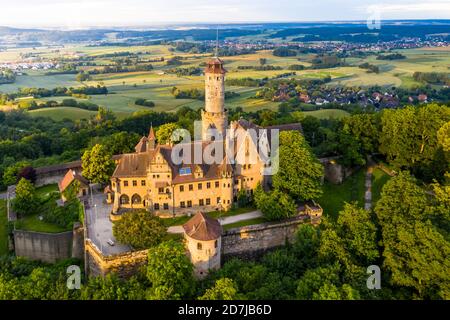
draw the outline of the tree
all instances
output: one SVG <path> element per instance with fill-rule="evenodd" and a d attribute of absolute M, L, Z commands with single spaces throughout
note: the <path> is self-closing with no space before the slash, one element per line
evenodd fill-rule
<path fill-rule="evenodd" d="M 179 125 L 175 123 L 168 123 L 160 126 L 156 132 L 156 137 L 158 141 L 158 143 L 163 144 L 174 143 L 179 141 L 182 139 L 176 139 L 174 140 L 172 136 L 173 132 L 177 129 L 180 129 Z"/>
<path fill-rule="evenodd" d="M 144 210 L 140 210 L 138 211 L 130 211 L 123 214 L 121 219 L 115 222 L 113 226 L 113 232 L 114 236 L 119 242 L 130 245 L 136 249 L 146 249 L 154 246 L 162 242 L 167 233 L 166 228 L 161 221 L 161 219 Z"/>
<path fill-rule="evenodd" d="M 313 154 L 310 148 L 301 134 L 295 131 L 284 131 L 280 133 L 280 144 L 278 152 L 279 156 L 279 167 L 278 171 L 273 177 L 273 187 L 283 193 L 287 193 L 294 199 L 302 201 L 316 199 L 320 197 L 322 193 L 321 180 L 323 176 L 323 167 Z"/>
<path fill-rule="evenodd" d="M 6 186 L 15 185 L 18 181 L 18 175 L 21 170 L 26 167 L 30 164 L 26 161 L 19 161 L 6 168 L 3 175 L 3 184 Z"/>
<path fill-rule="evenodd" d="M 119 279 L 115 274 L 109 274 L 104 277 L 90 277 L 86 285 L 82 286 L 80 300 L 143 300 L 145 297 L 145 292 L 144 288 L 134 276 L 126 281 Z"/>
<path fill-rule="evenodd" d="M 19 182 L 16 187 L 16 197 L 12 200 L 12 206 L 14 211 L 22 215 L 28 215 L 37 211 L 38 201 L 35 191 L 35 189 L 31 182 L 24 178 L 22 178 Z"/>
<path fill-rule="evenodd" d="M 293 216 L 297 214 L 297 211 L 295 203 L 289 195 L 278 190 L 275 190 L 271 192 L 264 192 L 260 186 L 255 190 L 255 202 L 257 207 L 263 214 L 264 218 L 270 221 L 276 220 L 280 220 L 288 218 Z"/>
<path fill-rule="evenodd" d="M 81 82 L 83 82 L 91 79 L 91 77 L 89 73 L 82 71 L 83 72 L 79 72 L 76 76 L 76 81 Z"/>
<path fill-rule="evenodd" d="M 96 144 L 89 150 L 85 151 L 82 157 L 82 175 L 86 178 L 93 183 L 104 183 L 108 181 L 115 168 L 115 164 L 113 160 L 110 152 L 102 145 Z"/>
<path fill-rule="evenodd" d="M 189 259 L 185 253 L 185 248 L 183 244 L 173 241 L 167 241 L 149 249 L 148 256 L 147 277 L 153 286 L 150 292 L 150 298 L 158 298 L 163 297 L 169 299 L 175 299 L 188 298 L 192 293 L 194 279 L 193 276 L 193 266 Z"/>
<path fill-rule="evenodd" d="M 368 265 L 376 260 L 379 256 L 379 252 L 377 246 L 377 229 L 371 218 L 370 213 L 362 208 L 357 207 L 356 204 L 350 204 L 346 203 L 343 209 L 339 213 L 336 227 L 339 237 L 344 240 L 345 244 L 349 251 L 355 258 L 359 262 L 364 265 Z"/>
<path fill-rule="evenodd" d="M 380 152 L 386 155 L 389 162 L 401 169 L 410 169 L 421 178 L 430 181 L 434 178 L 440 180 L 448 167 L 448 163 L 439 151 L 441 146 L 438 140 L 438 131 L 446 122 L 450 121 L 450 107 L 434 104 L 428 104 L 417 108 L 410 106 L 402 109 L 390 110 L 384 110 L 381 116 Z"/>
<path fill-rule="evenodd" d="M 198 298 L 200 300 L 233 300 L 238 299 L 237 287 L 233 280 L 228 278 L 221 278 L 216 281 L 214 287 L 207 289 L 203 295 Z"/>
<path fill-rule="evenodd" d="M 21 169 L 18 174 L 18 179 L 24 178 L 28 180 L 32 183 L 34 184 L 36 181 L 36 171 L 33 167 L 29 166 L 26 166 Z"/>
<path fill-rule="evenodd" d="M 413 290 L 418 297 L 435 299 L 437 298 L 446 299 L 450 298 L 450 280 L 448 260 L 450 253 L 450 244 L 448 240 L 448 225 L 440 214 L 440 197 L 431 200 L 428 194 L 416 184 L 416 180 L 406 172 L 401 172 L 398 176 L 394 177 L 383 186 L 380 199 L 377 203 L 375 209 L 382 231 L 384 265 L 391 273 L 391 284 L 399 286 L 408 287 Z"/>

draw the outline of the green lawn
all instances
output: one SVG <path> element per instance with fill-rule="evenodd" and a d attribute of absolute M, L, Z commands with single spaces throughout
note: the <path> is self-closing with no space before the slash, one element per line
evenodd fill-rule
<path fill-rule="evenodd" d="M 228 230 L 228 229 L 246 226 L 258 224 L 262 223 L 267 222 L 264 218 L 260 217 L 261 218 L 257 218 L 241 221 L 235 223 L 229 224 L 227 224 L 223 226 L 224 230 Z"/>
<path fill-rule="evenodd" d="M 319 119 L 327 119 L 331 118 L 340 119 L 349 116 L 349 114 L 347 111 L 339 109 L 320 109 L 322 110 L 308 111 L 302 113 L 306 116 L 311 116 L 315 117 Z"/>
<path fill-rule="evenodd" d="M 383 186 L 391 177 L 383 171 L 381 169 L 375 168 L 373 172 L 372 181 L 372 207 L 374 207 L 376 203 L 380 198 L 380 194 Z"/>
<path fill-rule="evenodd" d="M 364 184 L 365 174 L 365 168 L 359 170 L 345 180 L 342 184 L 338 185 L 332 184 L 326 181 L 323 186 L 323 195 L 318 201 L 322 207 L 325 215 L 336 218 L 339 212 L 343 207 L 345 202 L 350 202 L 357 201 L 360 206 L 364 206 L 364 198 L 365 188 Z"/>
<path fill-rule="evenodd" d="M 54 107 L 52 108 L 47 108 L 28 111 L 29 115 L 33 117 L 38 117 L 40 116 L 45 117 L 49 117 L 57 121 L 62 120 L 66 118 L 73 120 L 85 119 L 89 119 L 91 116 L 97 113 L 94 111 L 90 111 L 78 108 L 68 107 Z"/>
<path fill-rule="evenodd" d="M 252 207 L 243 207 L 241 208 L 235 208 L 225 212 L 226 211 L 215 211 L 206 213 L 210 216 L 217 219 L 218 218 L 237 215 L 249 212 L 256 210 L 256 208 Z M 163 218 L 162 220 L 164 225 L 167 227 L 179 225 L 182 225 L 188 221 L 191 217 L 185 216 L 179 216 L 181 217 L 169 218 Z"/>
<path fill-rule="evenodd" d="M 16 221 L 15 228 L 19 230 L 33 231 L 38 232 L 57 233 L 67 231 L 70 229 L 63 228 L 54 224 L 49 223 L 40 220 L 38 214 L 34 214 L 20 219 L 20 220 Z"/>
<path fill-rule="evenodd" d="M 46 196 L 54 192 L 59 192 L 58 185 L 56 184 L 48 184 L 50 185 L 45 185 L 41 187 L 36 188 L 36 194 L 40 197 Z"/>
<path fill-rule="evenodd" d="M 0 200 L 0 256 L 8 253 L 8 245 L 7 222 L 6 201 L 4 200 Z"/>

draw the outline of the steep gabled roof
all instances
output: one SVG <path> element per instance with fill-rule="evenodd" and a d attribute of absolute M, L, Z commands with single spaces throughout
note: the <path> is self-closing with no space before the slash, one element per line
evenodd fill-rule
<path fill-rule="evenodd" d="M 135 151 L 138 153 L 145 152 L 147 151 L 147 144 L 148 140 L 147 137 L 143 136 L 135 147 Z"/>
<path fill-rule="evenodd" d="M 206 215 L 204 212 L 199 212 L 185 224 L 183 226 L 186 234 L 190 237 L 196 240 L 203 241 L 208 241 L 218 239 L 221 235 L 223 230 L 221 225 L 219 221 Z"/>
<path fill-rule="evenodd" d="M 88 185 L 89 183 L 90 182 L 81 175 L 74 170 L 69 169 L 63 179 L 58 183 L 59 191 L 62 192 L 74 181 L 76 180 L 80 182 L 80 183 L 84 185 Z"/>

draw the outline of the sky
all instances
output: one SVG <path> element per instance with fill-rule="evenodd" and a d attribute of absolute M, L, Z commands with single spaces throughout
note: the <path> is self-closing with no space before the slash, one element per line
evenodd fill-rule
<path fill-rule="evenodd" d="M 21 27 L 53 27 L 73 29 L 90 27 L 131 26 L 146 26 L 179 23 L 228 23 L 237 22 L 242 23 L 267 22 L 337 21 L 358 20 L 366 20 L 375 15 L 379 16 L 381 20 L 404 19 L 450 19 L 450 0 L 314 0 L 171 0 L 0 0 L 0 26 Z"/>

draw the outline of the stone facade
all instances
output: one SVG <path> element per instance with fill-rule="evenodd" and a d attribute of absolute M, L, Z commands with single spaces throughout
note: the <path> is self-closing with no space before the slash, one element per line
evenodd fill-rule
<path fill-rule="evenodd" d="M 87 274 L 90 276 L 104 276 L 109 273 L 114 273 L 123 278 L 127 278 L 137 273 L 140 267 L 144 266 L 147 262 L 148 258 L 148 250 L 128 252 L 121 254 L 108 256 L 104 256 L 96 246 L 88 239 L 85 242 L 86 258 Z"/>
<path fill-rule="evenodd" d="M 37 260 L 50 263 L 54 263 L 60 260 L 67 259 L 72 257 L 83 259 L 83 228 L 78 225 L 73 229 L 75 230 L 59 233 L 47 233 L 18 230 L 14 230 L 13 234 L 14 238 L 14 248 L 16 256 L 23 257 L 33 260 Z"/>
<path fill-rule="evenodd" d="M 268 251 L 284 245 L 288 242 L 292 242 L 300 225 L 310 218 L 306 214 L 280 222 L 276 222 L 266 223 L 230 229 L 225 231 L 222 236 L 222 260 L 225 261 L 233 257 L 238 257 L 246 259 L 253 259 L 258 257 Z"/>

